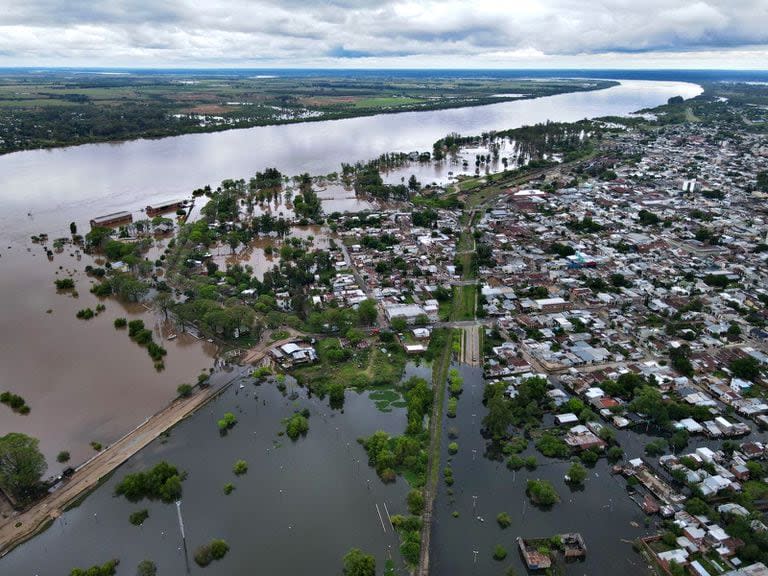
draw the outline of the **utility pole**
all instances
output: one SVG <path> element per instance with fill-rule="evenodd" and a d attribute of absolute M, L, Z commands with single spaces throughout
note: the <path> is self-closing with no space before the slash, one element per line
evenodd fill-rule
<path fill-rule="evenodd" d="M 188 559 L 188 555 L 187 546 L 183 521 L 181 509 L 181 501 L 177 499 L 176 503 L 178 520 L 179 524 L 180 532 L 182 537 L 186 570 L 187 574 L 191 573 Z"/>

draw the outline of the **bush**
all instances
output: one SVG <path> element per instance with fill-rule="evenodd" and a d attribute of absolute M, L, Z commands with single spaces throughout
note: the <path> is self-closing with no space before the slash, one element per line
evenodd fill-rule
<path fill-rule="evenodd" d="M 232 412 L 226 412 L 223 417 L 223 418 L 218 420 L 217 424 L 220 431 L 225 432 L 233 427 L 237 424 L 237 420 L 235 416 Z"/>
<path fill-rule="evenodd" d="M 143 509 L 138 511 L 131 513 L 129 517 L 130 523 L 136 526 L 140 526 L 149 516 L 149 513 L 147 509 Z"/>
<path fill-rule="evenodd" d="M 177 388 L 177 392 L 180 397 L 184 398 L 188 397 L 192 394 L 193 388 L 191 384 L 185 383 L 181 383 Z"/>
<path fill-rule="evenodd" d="M 133 320 L 127 323 L 128 327 L 128 331 L 129 337 L 133 338 L 141 331 L 145 329 L 145 326 L 143 320 L 137 319 L 138 320 Z"/>
<path fill-rule="evenodd" d="M 149 560 L 143 560 L 137 567 L 137 576 L 157 576 L 157 568 L 155 563 Z"/>
<path fill-rule="evenodd" d="M 522 452 L 527 448 L 528 444 L 528 440 L 521 436 L 513 437 L 510 441 L 504 443 L 502 448 L 502 452 L 506 455 L 514 454 L 518 454 Z"/>
<path fill-rule="evenodd" d="M 219 539 L 215 539 L 210 543 L 211 551 L 214 560 L 220 560 L 226 555 L 229 550 L 229 546 L 225 540 Z"/>
<path fill-rule="evenodd" d="M 507 460 L 506 465 L 508 469 L 516 471 L 521 469 L 525 466 L 525 462 L 523 458 L 513 453 Z"/>
<path fill-rule="evenodd" d="M 202 567 L 208 566 L 213 560 L 210 545 L 202 545 L 196 549 L 194 555 L 194 559 L 197 564 Z"/>
<path fill-rule="evenodd" d="M 567 472 L 567 482 L 574 485 L 582 485 L 587 475 L 587 471 L 584 466 L 577 462 L 573 462 L 569 468 Z"/>
<path fill-rule="evenodd" d="M 500 561 L 504 560 L 507 556 L 507 551 L 502 545 L 498 545 L 494 547 L 493 557 L 495 560 Z"/>
<path fill-rule="evenodd" d="M 459 449 L 459 446 L 457 442 L 451 442 L 448 446 L 448 452 L 453 455 L 457 453 Z"/>
<path fill-rule="evenodd" d="M 376 562 L 374 557 L 366 554 L 359 549 L 353 548 L 343 557 L 343 576 L 375 576 L 376 572 Z"/>
<path fill-rule="evenodd" d="M 587 465 L 592 466 L 597 462 L 599 458 L 599 454 L 592 449 L 588 449 L 583 451 L 579 456 L 582 462 Z"/>
<path fill-rule="evenodd" d="M 420 515 L 423 511 L 425 503 L 423 493 L 419 490 L 415 489 L 410 491 L 407 497 L 407 505 L 410 513 L 414 515 Z"/>
<path fill-rule="evenodd" d="M 147 345 L 147 349 L 150 356 L 155 362 L 160 362 L 167 353 L 166 349 L 154 342 L 150 340 Z"/>
<path fill-rule="evenodd" d="M 462 391 L 463 387 L 463 379 L 460 375 L 458 370 L 454 368 L 450 369 L 448 378 L 449 380 L 449 386 L 451 395 L 456 396 L 460 395 Z"/>
<path fill-rule="evenodd" d="M 223 491 L 225 495 L 229 495 L 233 492 L 235 488 L 234 484 L 230 483 L 228 483 L 224 485 Z"/>
<path fill-rule="evenodd" d="M 70 572 L 70 576 L 114 576 L 116 572 L 116 568 L 119 563 L 119 559 L 113 559 L 100 566 L 96 565 L 86 569 L 75 568 Z"/>
<path fill-rule="evenodd" d="M 126 327 L 127 326 L 127 322 L 126 318 L 120 317 L 121 318 L 116 318 L 114 321 L 114 327 L 117 329 L 122 329 Z"/>
<path fill-rule="evenodd" d="M 666 450 L 667 446 L 667 442 L 661 439 L 657 439 L 646 444 L 645 449 L 645 453 L 649 456 L 660 456 L 664 454 Z"/>
<path fill-rule="evenodd" d="M 544 456 L 552 458 L 566 458 L 570 452 L 567 444 L 560 438 L 550 433 L 544 433 L 536 443 L 536 447 Z"/>
<path fill-rule="evenodd" d="M 69 461 L 70 459 L 70 453 L 67 451 L 62 451 L 58 453 L 57 458 L 57 462 L 61 463 L 65 463 Z"/>
<path fill-rule="evenodd" d="M 194 556 L 195 562 L 202 567 L 208 566 L 213 560 L 220 560 L 226 555 L 229 550 L 229 546 L 226 541 L 219 539 L 214 539 L 208 544 L 202 545 L 196 549 Z"/>
<path fill-rule="evenodd" d="M 164 461 L 156 465 L 150 470 L 127 475 L 115 488 L 115 494 L 125 496 L 129 501 L 136 502 L 146 498 L 152 500 L 158 499 L 164 502 L 169 503 L 179 499 L 182 493 L 182 487 L 183 473 L 178 472 L 177 468 Z"/>
<path fill-rule="evenodd" d="M 511 518 L 508 513 L 504 512 L 500 512 L 496 518 L 497 522 L 502 529 L 505 529 L 511 525 Z"/>
<path fill-rule="evenodd" d="M 559 501 L 559 497 L 552 484 L 545 480 L 528 480 L 526 488 L 526 493 L 531 501 L 533 503 L 542 506 L 551 506 Z"/>
<path fill-rule="evenodd" d="M 613 446 L 607 450 L 607 458 L 610 463 L 615 463 L 622 459 L 624 454 L 622 449 L 618 446 Z"/>
<path fill-rule="evenodd" d="M 63 290 L 74 289 L 75 285 L 74 280 L 70 278 L 66 278 L 62 279 L 57 279 L 53 282 L 58 290 Z"/>
<path fill-rule="evenodd" d="M 0 403 L 5 404 L 15 412 L 24 415 L 29 414 L 30 409 L 25 400 L 22 396 L 12 393 L 9 391 L 4 391 L 0 396 Z"/>
<path fill-rule="evenodd" d="M 151 330 L 147 329 L 143 329 L 138 331 L 133 338 L 134 341 L 141 346 L 145 346 L 149 345 L 152 341 L 153 335 Z"/>
<path fill-rule="evenodd" d="M 242 475 L 248 472 L 248 465 L 246 461 L 241 459 L 235 462 L 233 469 L 234 474 L 238 475 Z"/>
<path fill-rule="evenodd" d="M 80 309 L 76 314 L 76 317 L 79 319 L 87 320 L 91 319 L 95 316 L 95 312 L 90 308 Z"/>
<path fill-rule="evenodd" d="M 307 435 L 309 428 L 309 424 L 307 418 L 303 415 L 298 413 L 295 414 L 286 421 L 286 433 L 288 437 L 295 441 L 302 435 Z"/>

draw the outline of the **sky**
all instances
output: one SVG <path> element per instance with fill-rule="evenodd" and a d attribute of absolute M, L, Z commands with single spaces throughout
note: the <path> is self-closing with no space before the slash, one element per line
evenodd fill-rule
<path fill-rule="evenodd" d="M 0 0 L 0 66 L 196 67 L 441 68 L 685 68 L 764 69 L 768 66 L 768 0 L 232 0 Z"/>

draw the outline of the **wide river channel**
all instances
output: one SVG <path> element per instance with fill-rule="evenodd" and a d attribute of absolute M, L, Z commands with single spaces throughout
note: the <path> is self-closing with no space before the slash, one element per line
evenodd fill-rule
<path fill-rule="evenodd" d="M 201 370 L 212 367 L 215 348 L 187 337 L 165 340 L 174 330 L 149 311 L 107 302 L 107 310 L 89 323 L 74 319 L 76 310 L 97 304 L 82 269 L 87 260 L 66 249 L 49 261 L 41 247 L 31 242 L 30 235 L 68 236 L 70 221 L 84 234 L 90 218 L 118 210 L 137 211 L 153 201 L 189 196 L 191 190 L 229 178 L 246 178 L 270 165 L 289 175 L 305 172 L 315 175 L 338 171 L 342 162 L 366 160 L 388 151 L 430 150 L 434 141 L 450 132 L 473 134 L 547 121 L 570 121 L 606 115 L 622 115 L 664 103 L 671 96 L 693 97 L 702 91 L 698 85 L 676 82 L 626 81 L 609 89 L 460 109 L 392 114 L 351 119 L 253 128 L 224 132 L 16 153 L 0 157 L 0 331 L 0 389 L 21 393 L 33 411 L 25 417 L 0 408 L 0 435 L 17 430 L 39 438 L 52 474 L 61 470 L 54 457 L 59 450 L 70 450 L 74 465 L 91 456 L 90 440 L 109 444 L 170 401 L 180 382 L 194 381 Z M 293 406 L 262 387 L 256 401 L 250 382 L 240 397 L 233 390 L 211 407 L 174 430 L 167 444 L 156 443 L 117 471 L 117 477 L 166 456 L 188 471 L 184 507 L 190 535 L 196 545 L 212 537 L 226 537 L 233 549 L 226 561 L 206 573 L 215 574 L 295 574 L 332 574 L 338 572 L 340 555 L 355 544 L 375 552 L 382 565 L 395 541 L 389 532 L 384 534 L 373 504 L 390 502 L 390 513 L 403 511 L 404 482 L 385 488 L 366 467 L 364 455 L 353 439 L 378 429 L 402 432 L 402 413 L 379 413 L 364 396 L 348 400 L 345 414 L 331 417 L 326 406 L 311 399 L 298 402 L 314 411 L 309 437 L 271 452 L 265 450 Z M 175 509 L 161 505 L 150 505 L 150 519 L 143 530 L 129 525 L 126 515 L 135 507 L 111 497 L 114 478 L 76 509 L 65 514 L 47 532 L 0 560 L 0 574 L 53 576 L 115 556 L 124 560 L 117 574 L 132 574 L 138 559 L 156 558 L 163 574 L 182 574 Z M 463 574 L 474 567 L 471 546 L 484 546 L 477 573 L 501 573 L 502 565 L 488 563 L 490 543 L 463 541 L 472 514 L 465 501 L 442 505 L 438 514 L 433 560 L 439 574 Z M 143 318 L 168 350 L 165 372 L 156 372 L 145 352 L 112 327 L 114 317 Z M 632 537 L 625 515 L 618 521 L 624 529 L 614 532 L 599 515 L 617 513 L 598 497 L 571 509 L 580 520 L 589 515 L 617 536 Z M 244 410 L 233 438 L 219 439 L 214 422 L 224 409 Z M 251 468 L 231 497 L 224 497 L 220 488 L 231 479 L 232 460 L 246 457 Z M 499 480 L 470 490 L 497 492 L 511 480 L 509 472 L 488 463 L 485 475 L 498 475 Z M 56 293 L 52 280 L 70 273 L 78 283 L 79 298 Z M 487 525 L 504 506 L 513 517 L 522 513 L 522 498 L 484 509 Z M 625 560 L 596 557 L 588 563 L 599 571 L 611 565 L 633 572 Z M 527 508 L 523 521 L 538 524 L 538 511 Z M 518 531 L 514 525 L 504 535 L 509 550 Z M 463 522 L 449 517 L 452 509 L 460 509 Z M 457 470 L 459 483 L 469 479 Z"/>

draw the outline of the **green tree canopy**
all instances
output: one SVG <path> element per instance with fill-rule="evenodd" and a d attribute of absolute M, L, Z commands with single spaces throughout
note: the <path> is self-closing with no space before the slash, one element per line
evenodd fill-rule
<path fill-rule="evenodd" d="M 344 576 L 375 576 L 376 572 L 376 565 L 375 558 L 371 555 L 367 555 L 359 549 L 353 548 L 344 556 L 343 563 L 343 572 Z"/>
<path fill-rule="evenodd" d="M 11 495 L 21 501 L 25 501 L 33 496 L 36 487 L 47 468 L 46 462 L 38 447 L 40 441 L 21 433 L 10 433 L 0 438 L 0 486 Z"/>
<path fill-rule="evenodd" d="M 361 301 L 358 307 L 358 319 L 361 324 L 366 325 L 372 325 L 376 320 L 378 315 L 375 301 L 371 299 Z"/>

